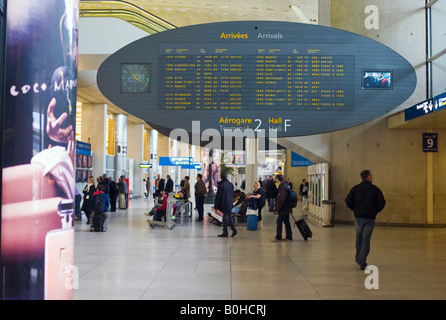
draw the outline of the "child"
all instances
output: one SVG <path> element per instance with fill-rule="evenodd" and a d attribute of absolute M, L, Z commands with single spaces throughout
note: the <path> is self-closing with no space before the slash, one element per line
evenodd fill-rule
<path fill-rule="evenodd" d="M 108 230 L 109 214 L 108 210 L 109 204 L 109 195 L 104 192 L 106 187 L 102 184 L 98 184 L 98 190 L 94 193 L 92 198 L 93 208 L 92 222 L 92 226 L 90 231 L 102 231 L 106 232 Z M 94 199 L 98 198 L 96 197 L 102 197 L 102 204 Z M 95 216 L 97 220 L 95 224 Z"/>

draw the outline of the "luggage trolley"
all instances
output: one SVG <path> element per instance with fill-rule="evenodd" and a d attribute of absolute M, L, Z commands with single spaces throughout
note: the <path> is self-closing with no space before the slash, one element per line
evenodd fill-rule
<path fill-rule="evenodd" d="M 179 215 L 180 220 L 180 224 L 183 225 L 184 221 L 188 221 L 191 219 L 192 213 L 192 204 L 190 201 L 186 201 L 181 207 L 180 210 L 180 217 Z M 172 220 L 175 221 L 177 217 L 174 215 L 172 215 Z"/>
<path fill-rule="evenodd" d="M 175 218 L 173 215 L 173 206 L 176 201 L 174 197 L 175 193 L 169 193 L 167 203 L 165 222 L 161 221 L 147 220 L 149 224 L 149 225 L 152 229 L 156 226 L 163 227 L 165 227 L 171 230 L 175 227 Z"/>

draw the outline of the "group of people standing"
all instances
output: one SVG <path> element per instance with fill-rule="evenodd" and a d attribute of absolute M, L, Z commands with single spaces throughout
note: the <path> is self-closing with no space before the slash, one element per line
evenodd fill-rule
<path fill-rule="evenodd" d="M 351 188 L 345 200 L 347 207 L 353 211 L 355 219 L 356 240 L 355 244 L 356 250 L 355 261 L 359 266 L 362 271 L 367 267 L 367 258 L 370 251 L 370 242 L 377 214 L 383 210 L 386 204 L 386 201 L 381 190 L 373 183 L 373 177 L 370 170 L 363 170 L 360 174 L 362 182 Z M 291 187 L 284 178 L 282 174 L 277 174 L 275 183 L 270 176 L 265 183 L 265 193 L 262 189 L 259 181 L 254 182 L 254 192 L 246 196 L 247 199 L 255 199 L 260 202 L 258 206 L 259 218 L 261 222 L 261 210 L 266 202 L 261 200 L 266 197 L 270 210 L 277 216 L 276 229 L 276 235 L 272 241 L 276 242 L 284 240 L 287 241 L 292 241 L 292 231 L 288 216 L 292 213 L 292 208 L 287 205 L 288 197 L 288 191 Z M 223 213 L 223 233 L 218 237 L 228 237 L 228 227 L 232 228 L 232 238 L 237 234 L 233 215 L 234 201 L 233 203 L 234 191 L 234 186 L 227 179 L 226 175 L 222 174 L 218 187 L 214 207 Z M 303 206 L 308 194 L 308 183 L 304 178 L 299 189 L 299 193 L 302 197 Z M 282 239 L 282 225 L 285 225 L 285 239 Z M 240 198 L 240 193 L 235 196 Z M 240 203 L 239 198 L 236 203 Z"/>
<path fill-rule="evenodd" d="M 257 211 L 258 229 L 261 230 L 262 216 L 262 210 L 266 203 L 268 203 L 269 211 L 277 215 L 276 230 L 276 235 L 273 241 L 282 241 L 282 225 L 285 225 L 286 236 L 285 240 L 292 240 L 292 233 L 291 226 L 289 222 L 289 214 L 293 211 L 288 205 L 288 191 L 290 186 L 282 174 L 276 175 L 274 180 L 272 176 L 268 176 L 265 181 L 258 180 L 254 182 L 252 193 L 247 194 L 242 200 L 243 193 L 238 190 L 234 191 L 234 187 L 232 183 L 228 181 L 226 174 L 221 174 L 221 180 L 218 184 L 217 192 L 214 205 L 214 209 L 220 210 L 223 214 L 223 232 L 218 237 L 228 237 L 228 226 L 232 231 L 232 238 L 238 233 L 235 227 L 234 213 L 240 213 L 241 204 L 245 201 L 248 208 L 255 208 Z"/>
<path fill-rule="evenodd" d="M 120 177 L 118 182 L 115 182 L 112 177 L 108 177 L 104 174 L 96 178 L 96 184 L 93 176 L 88 177 L 87 184 L 83 190 L 83 201 L 81 209 L 85 213 L 87 220 L 86 224 L 91 224 L 94 213 L 94 198 L 101 192 L 104 203 L 103 212 L 99 213 L 104 215 L 103 231 L 107 231 L 109 218 L 109 212 L 116 212 L 116 207 L 118 195 L 122 194 L 127 208 L 128 203 L 128 188 L 124 176 Z"/>

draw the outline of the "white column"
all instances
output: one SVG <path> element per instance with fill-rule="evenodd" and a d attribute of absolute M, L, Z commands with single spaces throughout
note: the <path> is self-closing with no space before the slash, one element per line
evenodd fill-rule
<path fill-rule="evenodd" d="M 258 167 L 257 150 L 258 152 L 258 143 L 257 139 L 253 138 L 246 138 L 246 144 L 245 151 L 246 155 L 245 188 L 246 193 L 252 192 L 253 188 L 253 183 L 258 177 L 257 169 Z"/>
<path fill-rule="evenodd" d="M 115 179 L 117 182 L 121 175 L 126 175 L 127 165 L 127 115 L 123 114 L 118 114 L 116 117 L 116 137 L 115 170 Z"/>
<path fill-rule="evenodd" d="M 82 135 L 81 137 L 82 141 L 91 143 L 93 155 L 93 163 L 92 174 L 95 178 L 100 175 L 106 172 L 106 142 L 107 132 L 106 134 L 107 126 L 106 127 L 107 119 L 107 104 L 83 104 L 82 116 Z"/>

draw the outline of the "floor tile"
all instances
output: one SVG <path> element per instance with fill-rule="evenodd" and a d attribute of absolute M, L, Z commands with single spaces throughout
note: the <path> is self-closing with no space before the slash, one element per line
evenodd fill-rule
<path fill-rule="evenodd" d="M 219 238 L 222 228 L 210 222 L 210 218 L 206 214 L 204 222 L 189 221 L 170 230 L 162 227 L 150 228 L 144 212 L 148 212 L 152 204 L 148 199 L 132 199 L 129 209 L 112 212 L 108 232 L 102 233 L 89 232 L 89 227 L 84 220 L 75 224 L 75 264 L 79 270 L 78 287 L 74 293 L 74 299 L 79 300 L 288 300 L 379 300 L 446 299 L 446 230 L 442 228 L 410 228 L 374 227 L 368 264 L 376 266 L 379 289 L 367 289 L 365 283 L 370 275 L 361 270 L 354 262 L 354 226 L 337 224 L 332 228 L 324 228 L 309 221 L 314 236 L 306 241 L 302 239 L 297 229 L 293 228 L 293 242 L 270 242 L 275 235 L 276 217 L 264 209 L 262 230 L 248 231 L 245 225 L 238 225 L 238 235 L 233 238 Z M 209 211 L 211 206 L 206 204 L 205 211 Z"/>

